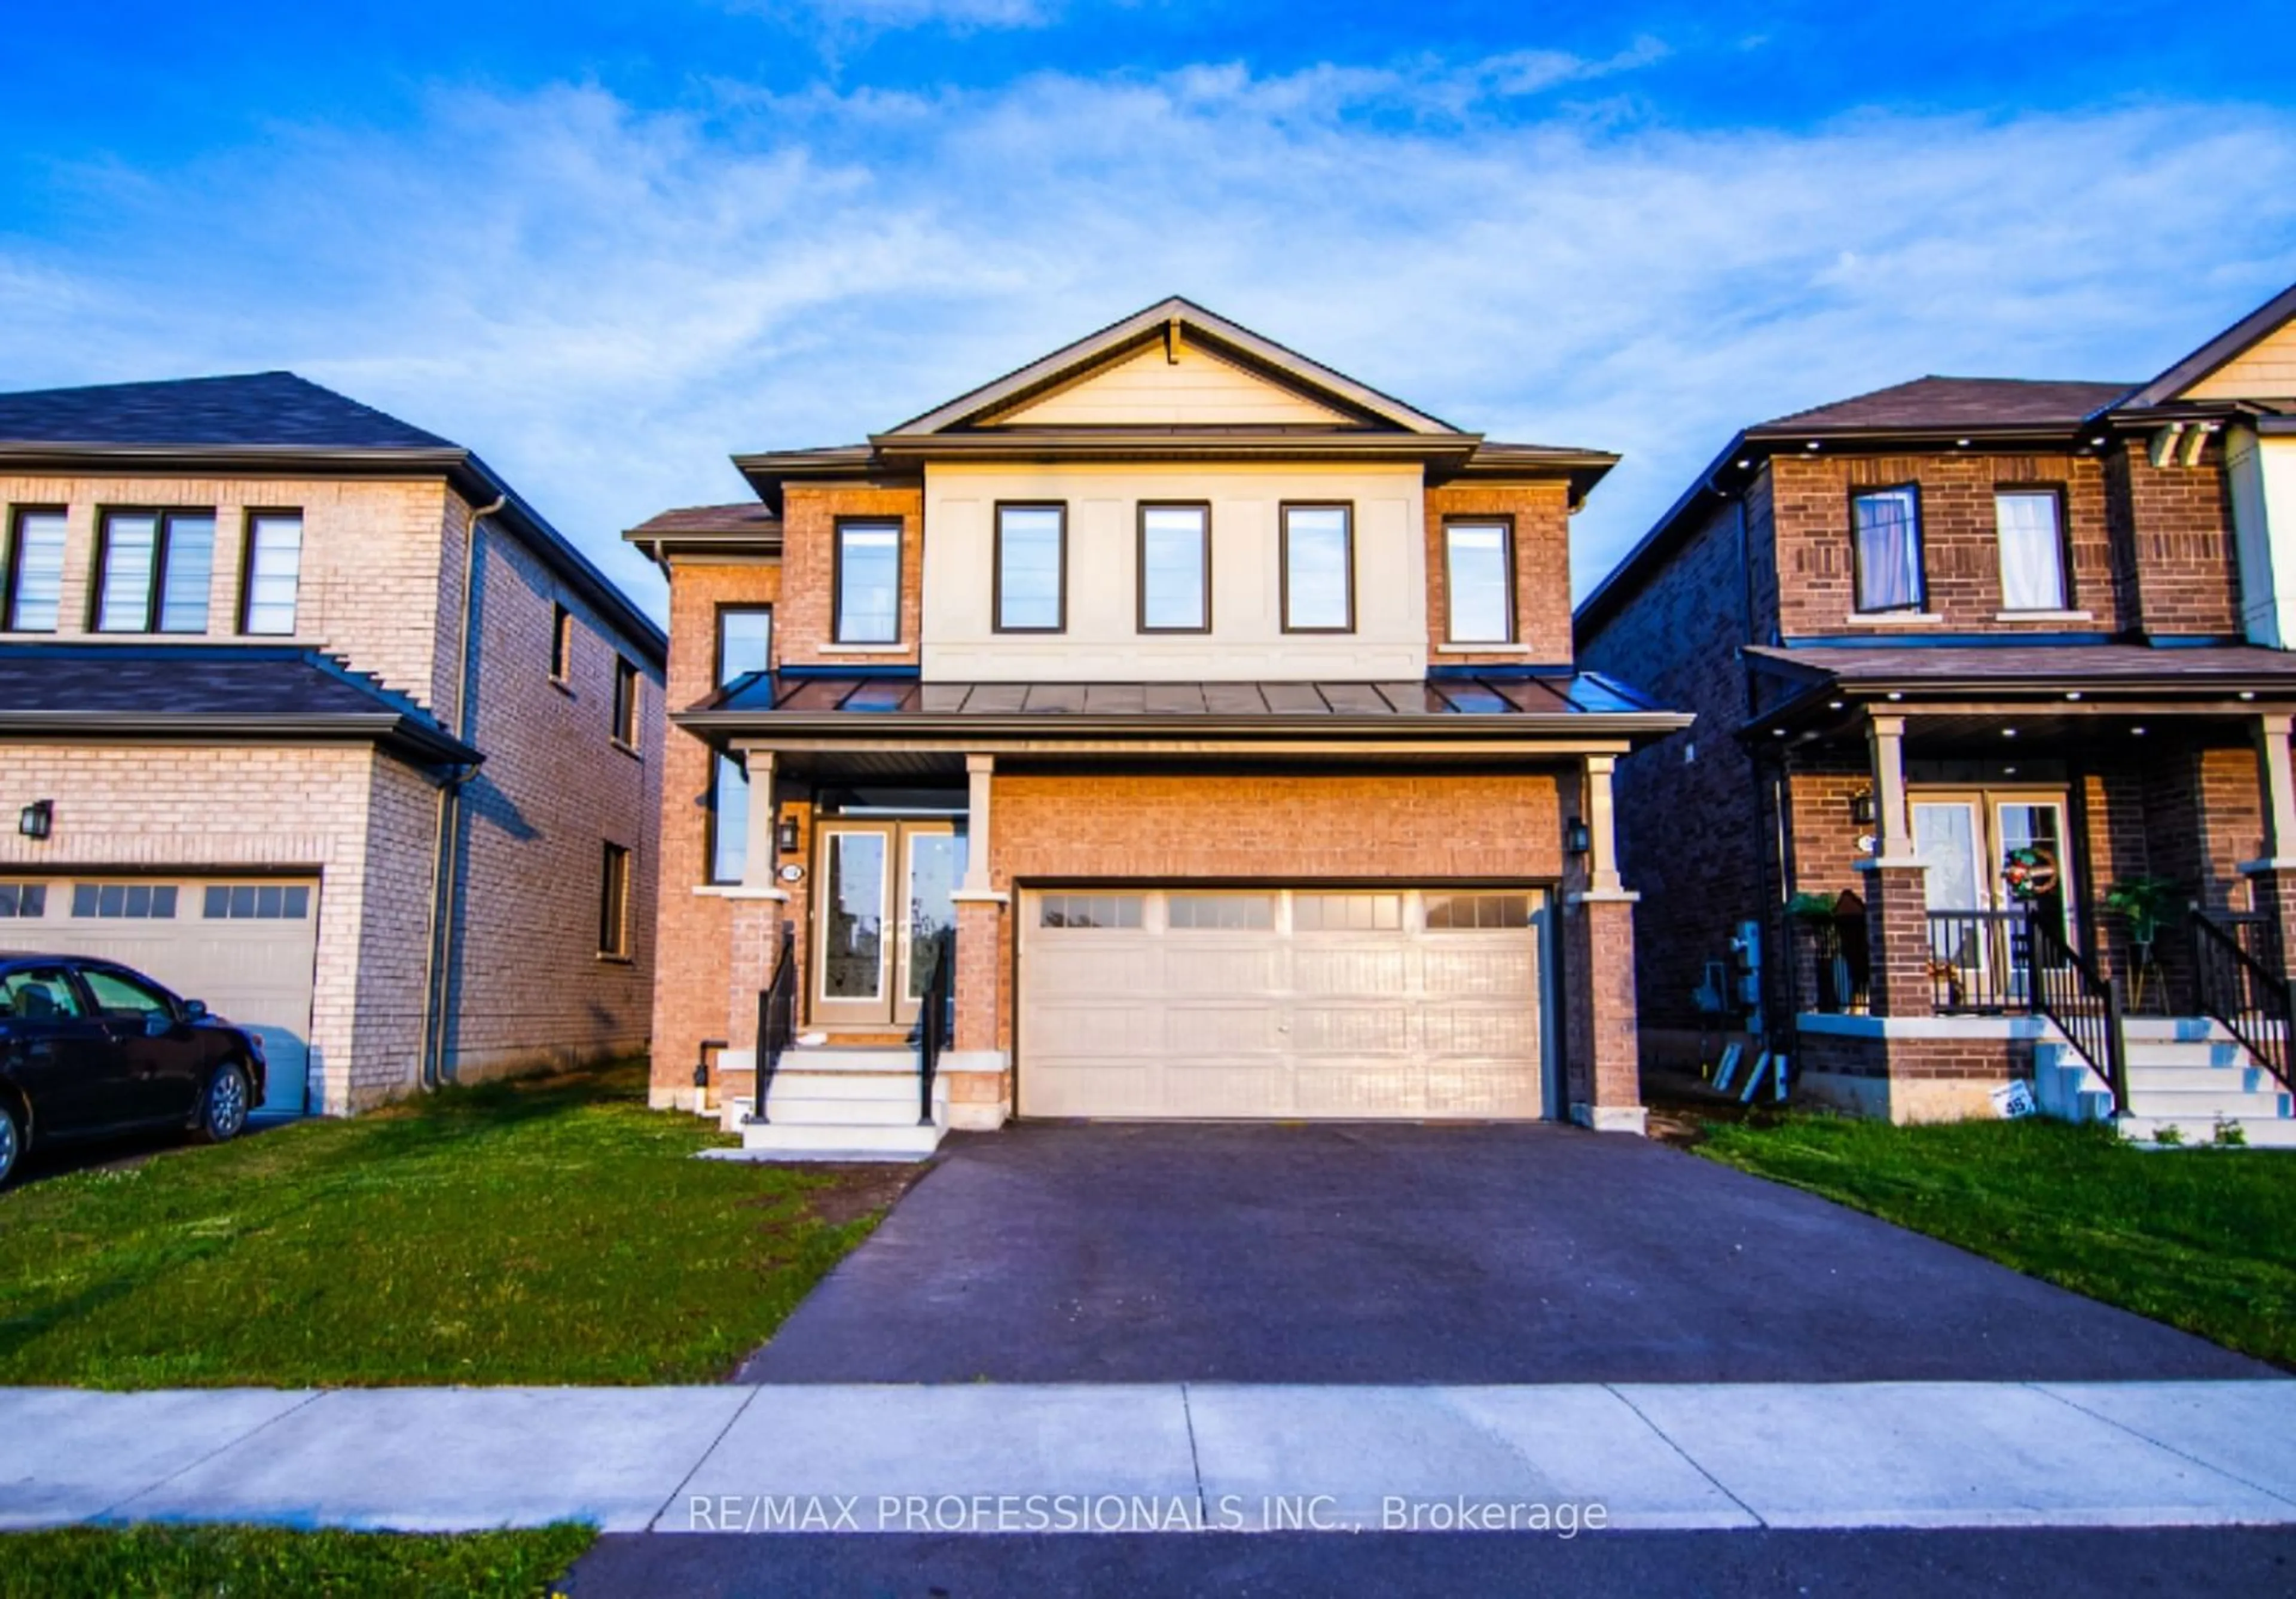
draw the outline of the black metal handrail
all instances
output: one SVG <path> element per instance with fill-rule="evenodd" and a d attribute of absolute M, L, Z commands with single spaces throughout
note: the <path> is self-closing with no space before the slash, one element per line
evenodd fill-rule
<path fill-rule="evenodd" d="M 2070 946 L 2058 926 L 2046 914 L 2027 918 L 2025 945 L 2027 996 L 2032 1010 L 2053 1022 L 2109 1086 L 2117 1115 L 2128 1112 L 2128 1095 L 2122 1001 L 2118 979 L 2102 977 L 2089 961 Z"/>
<path fill-rule="evenodd" d="M 945 930 L 936 938 L 932 966 L 911 1039 L 917 1048 L 920 1101 L 920 1126 L 933 1125 L 933 1087 L 940 1056 L 953 1030 L 955 959 L 955 930 Z"/>
<path fill-rule="evenodd" d="M 2005 1013 L 2028 1009 L 2029 998 L 2021 989 L 2028 964 L 2030 912 L 2018 908 L 2004 910 L 1929 910 L 1927 916 L 1933 1010 L 1942 1013 Z"/>
<path fill-rule="evenodd" d="M 770 1089 L 783 1054 L 793 1044 L 796 1031 L 797 995 L 793 923 L 784 922 L 781 930 L 781 951 L 773 977 L 758 996 L 758 1029 L 754 1058 L 754 1098 L 750 1119 L 762 1124 L 769 1121 L 768 1106 Z"/>
<path fill-rule="evenodd" d="M 2202 1013 L 2222 1023 L 2284 1086 L 2296 1090 L 2296 1062 L 2291 1059 L 2292 991 L 2288 979 L 2268 968 L 2243 947 L 2238 933 L 2196 907 L 2189 917 L 2193 931 L 2196 992 Z"/>

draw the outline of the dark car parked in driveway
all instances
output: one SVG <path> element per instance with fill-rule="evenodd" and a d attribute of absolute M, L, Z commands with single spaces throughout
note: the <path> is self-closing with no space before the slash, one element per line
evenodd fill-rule
<path fill-rule="evenodd" d="M 182 999 L 145 975 L 115 963 L 87 957 L 0 953 L 0 1185 L 34 1145 L 173 1126 L 219 1143 L 237 1136 L 265 1094 L 266 1062 L 258 1035 L 209 1013 L 201 1001 Z"/>

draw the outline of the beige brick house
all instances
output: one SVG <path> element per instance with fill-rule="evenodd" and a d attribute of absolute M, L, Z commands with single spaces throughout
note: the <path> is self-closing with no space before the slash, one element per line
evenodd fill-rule
<path fill-rule="evenodd" d="M 1649 895 L 1639 947 L 1644 1037 L 1654 1062 L 1683 1058 L 1725 1029 L 1787 1058 L 1803 1095 L 1898 1120 L 1994 1115 L 2034 1094 L 2044 1110 L 2112 1119 L 2124 1131 L 2296 1145 L 2296 1070 L 2287 951 L 2296 947 L 2296 800 L 2289 740 L 2296 709 L 2296 289 L 2290 289 L 2145 383 L 1928 377 L 1746 428 L 1577 612 L 1578 654 L 1695 712 L 1696 725 L 1624 764 L 1619 780 L 1623 859 Z"/>
<path fill-rule="evenodd" d="M 345 1114 L 430 1083 L 637 1047 L 647 1036 L 662 757 L 664 636 L 472 453 L 293 376 L 279 373 L 0 395 L 0 947 L 112 955 L 266 1035 L 273 1109 Z"/>
<path fill-rule="evenodd" d="M 1558 1118 L 1637 1130 L 1630 892 L 1611 857 L 1610 776 L 1614 761 L 1682 721 L 1571 662 L 1568 578 L 1569 519 L 1614 461 L 1600 452 L 1496 443 L 1456 428 L 1177 299 L 1153 307 L 857 446 L 736 456 L 757 502 L 666 513 L 627 535 L 669 574 L 672 607 L 653 1090 L 656 1103 L 723 1114 L 758 1150 L 930 1150 L 944 1127 L 995 1128 L 1006 1118 Z"/>

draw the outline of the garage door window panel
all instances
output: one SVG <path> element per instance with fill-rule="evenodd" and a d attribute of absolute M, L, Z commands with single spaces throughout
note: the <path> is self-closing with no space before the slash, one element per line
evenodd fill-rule
<path fill-rule="evenodd" d="M 71 915 L 77 919 L 174 919 L 177 914 L 178 888 L 174 885 L 79 883 L 74 886 Z"/>
<path fill-rule="evenodd" d="M 308 915 L 309 889 L 303 885 L 250 884 L 230 885 L 217 884 L 207 887 L 203 898 L 203 915 L 209 920 L 299 920 Z"/>
<path fill-rule="evenodd" d="M 1047 894 L 1040 899 L 1039 923 L 1040 927 L 1080 930 L 1138 930 L 1143 924 L 1144 897 L 1137 895 Z"/>
<path fill-rule="evenodd" d="M 1274 896 L 1267 894 L 1175 894 L 1168 898 L 1168 925 L 1175 931 L 1265 931 L 1274 926 Z"/>
<path fill-rule="evenodd" d="M 45 916 L 46 905 L 46 885 L 42 883 L 0 883 L 0 919 L 37 919 Z"/>
<path fill-rule="evenodd" d="M 1298 932 L 1349 932 L 1396 931 L 1402 927 L 1402 896 L 1390 893 L 1305 893 L 1293 896 L 1293 930 Z"/>

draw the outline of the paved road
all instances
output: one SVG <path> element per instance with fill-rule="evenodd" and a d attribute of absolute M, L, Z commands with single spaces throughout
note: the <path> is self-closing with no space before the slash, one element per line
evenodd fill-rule
<path fill-rule="evenodd" d="M 652 1599 L 666 1593 L 698 1599 L 862 1594 L 892 1599 L 980 1599 L 988 1595 L 1236 1596 L 1490 1595 L 1701 1596 L 1704 1599 L 1875 1596 L 1935 1599 L 1954 1595 L 2282 1595 L 2296 1592 L 2296 1530 L 2215 1529 L 2130 1531 L 1778 1532 L 1605 1534 L 1570 1540 L 1509 1535 L 1319 1537 L 1296 1534 L 1180 1538 L 1129 1536 L 1010 1538 L 791 1537 L 775 1539 L 607 1537 L 575 1568 L 566 1590 L 577 1599 Z"/>
<path fill-rule="evenodd" d="M 952 1137 L 945 1158 L 742 1370 L 748 1382 L 1462 1383 L 2118 1380 L 2270 1376 L 2261 1364 L 1814 1197 L 1647 1141 L 1550 1126 L 1156 1126 L 1023 1124 L 993 1135 Z"/>

